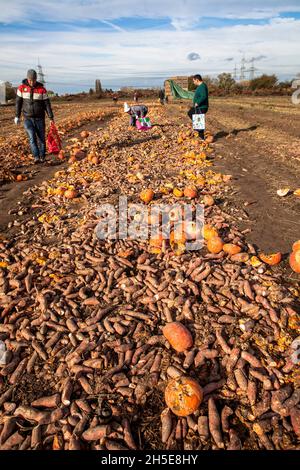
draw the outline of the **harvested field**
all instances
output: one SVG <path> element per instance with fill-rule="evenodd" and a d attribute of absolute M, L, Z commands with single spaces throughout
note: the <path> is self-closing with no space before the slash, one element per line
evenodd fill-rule
<path fill-rule="evenodd" d="M 292 193 L 299 187 L 299 134 L 300 108 L 289 104 L 288 98 L 235 99 L 212 99 L 207 128 L 214 137 L 214 143 L 201 144 L 192 134 L 186 115 L 186 102 L 163 107 L 149 101 L 150 117 L 155 126 L 145 134 L 130 129 L 121 108 L 107 103 L 68 103 L 54 107 L 66 154 L 62 161 L 49 155 L 46 166 L 34 168 L 22 128 L 15 136 L 11 124 L 14 111 L 8 107 L 1 116 L 0 149 L 2 168 L 0 195 L 1 216 L 0 285 L 0 345 L 6 349 L 0 363 L 0 449 L 92 449 L 96 450 L 151 449 L 185 450 L 232 449 L 299 449 L 300 377 L 293 342 L 300 335 L 299 275 L 291 270 L 287 259 L 294 242 L 300 238 L 299 197 Z M 95 211 L 102 204 L 118 205 L 119 196 L 126 195 L 129 203 L 140 203 L 140 192 L 151 188 L 155 197 L 145 207 L 151 208 L 155 203 L 204 205 L 206 245 L 199 251 L 186 251 L 186 239 L 122 240 L 98 239 L 94 230 L 100 220 Z M 203 395 L 191 413 L 185 411 L 192 403 L 190 388 L 182 386 L 180 403 L 170 394 L 176 406 L 170 410 L 165 401 L 165 388 L 172 378 L 183 382 L 185 377 L 195 379 Z M 259 259 L 263 253 L 282 252 L 281 262 L 273 266 Z M 180 335 L 164 330 L 165 324 L 180 322 L 183 326 Z M 287 197 L 279 197 L 275 191 L 284 187 L 291 188 Z M 209 225 L 222 240 L 211 241 Z M 26 175 L 25 181 L 15 182 L 16 174 Z"/>

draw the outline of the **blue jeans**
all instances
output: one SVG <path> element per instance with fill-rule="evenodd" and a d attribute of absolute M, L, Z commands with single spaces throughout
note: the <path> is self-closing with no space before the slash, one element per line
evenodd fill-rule
<path fill-rule="evenodd" d="M 46 155 L 45 134 L 45 118 L 25 118 L 24 127 L 28 135 L 31 151 L 33 155 L 35 160 L 40 160 L 38 159 L 44 160 Z"/>

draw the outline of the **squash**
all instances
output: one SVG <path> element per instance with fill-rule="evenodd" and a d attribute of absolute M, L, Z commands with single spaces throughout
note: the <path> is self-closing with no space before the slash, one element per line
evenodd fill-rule
<path fill-rule="evenodd" d="M 147 204 L 152 201 L 154 197 L 154 193 L 152 189 L 144 189 L 140 194 L 140 198 L 143 202 Z"/>
<path fill-rule="evenodd" d="M 185 417 L 183 416 L 188 416 L 196 411 L 199 407 L 203 399 L 203 391 L 201 387 L 195 379 L 188 377 L 183 376 L 169 381 L 165 390 L 165 400 L 167 405 L 172 411 L 175 415 Z"/>
<path fill-rule="evenodd" d="M 299 240 L 295 242 L 294 243 L 292 247 L 292 250 L 293 252 L 300 251 L 300 240 Z"/>
<path fill-rule="evenodd" d="M 77 191 L 74 189 L 68 189 L 66 192 L 65 190 L 64 197 L 68 199 L 73 199 L 77 197 L 78 195 Z"/>
<path fill-rule="evenodd" d="M 223 245 L 223 251 L 227 253 L 228 254 L 233 255 L 241 252 L 242 250 L 240 246 L 230 243 L 228 243 Z"/>
<path fill-rule="evenodd" d="M 184 196 L 190 199 L 193 199 L 197 197 L 198 195 L 197 189 L 193 186 L 187 186 L 189 187 L 185 187 L 184 192 Z"/>
<path fill-rule="evenodd" d="M 210 225 L 206 224 L 205 224 L 203 228 L 203 236 L 205 240 L 208 240 L 213 237 L 217 237 L 218 235 L 218 234 L 217 230 Z"/>
<path fill-rule="evenodd" d="M 205 206 L 212 206 L 216 203 L 215 202 L 212 196 L 208 195 L 205 195 L 203 198 L 203 202 Z"/>
<path fill-rule="evenodd" d="M 297 273 L 300 273 L 300 251 L 298 251 L 290 254 L 289 259 L 289 263 L 292 270 Z"/>
<path fill-rule="evenodd" d="M 173 191 L 173 195 L 178 198 L 179 198 L 183 197 L 184 193 L 181 189 L 177 188 L 174 188 Z"/>
<path fill-rule="evenodd" d="M 207 241 L 207 248 L 210 253 L 214 253 L 216 254 L 221 252 L 224 244 L 221 238 L 217 236 L 214 236 Z"/>
<path fill-rule="evenodd" d="M 193 345 L 193 340 L 192 336 L 190 332 L 182 323 L 178 322 L 172 322 L 166 324 L 162 331 L 164 336 L 175 350 L 178 352 L 182 352 L 192 347 Z"/>
<path fill-rule="evenodd" d="M 263 262 L 271 266 L 279 264 L 282 258 L 282 254 L 279 252 L 276 253 L 267 255 L 263 253 L 260 254 L 259 257 Z"/>

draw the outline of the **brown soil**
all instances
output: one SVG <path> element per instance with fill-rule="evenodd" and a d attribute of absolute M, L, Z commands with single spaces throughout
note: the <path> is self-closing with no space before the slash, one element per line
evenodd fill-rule
<path fill-rule="evenodd" d="M 300 220 L 299 216 L 300 200 L 292 192 L 283 199 L 276 195 L 277 188 L 288 187 L 294 190 L 300 187 L 300 140 L 299 136 L 300 122 L 300 108 L 292 105 L 289 97 L 269 98 L 247 98 L 215 98 L 211 100 L 211 106 L 207 118 L 208 128 L 215 135 L 215 171 L 232 174 L 235 191 L 226 195 L 228 211 L 238 220 L 241 228 L 251 230 L 248 237 L 250 241 L 266 252 L 280 251 L 288 253 L 293 242 L 300 238 Z M 24 198 L 23 192 L 47 179 L 51 178 L 58 168 L 63 168 L 66 163 L 60 163 L 50 156 L 46 164 L 35 167 L 31 165 L 16 169 L 25 173 L 30 172 L 32 176 L 28 181 L 3 185 L 0 189 L 0 230 L 5 231 L 6 225 L 14 219 L 14 213 L 18 212 L 18 202 Z M 54 110 L 59 119 L 73 113 L 105 105 L 111 105 L 114 114 L 121 106 L 97 101 L 97 103 L 60 103 L 54 105 Z M 186 115 L 187 103 L 176 103 L 168 106 L 168 111 L 174 118 L 174 123 L 188 122 Z M 9 136 L 13 131 L 7 116 L 13 117 L 13 109 L 7 108 L 1 119 L 2 126 L 0 134 Z M 84 129 L 93 130 L 106 124 L 96 122 L 83 125 Z M 79 135 L 80 127 L 65 136 L 64 145 L 68 139 Z M 27 216 L 32 210 L 29 198 Z M 134 141 L 129 146 L 138 143 Z"/>

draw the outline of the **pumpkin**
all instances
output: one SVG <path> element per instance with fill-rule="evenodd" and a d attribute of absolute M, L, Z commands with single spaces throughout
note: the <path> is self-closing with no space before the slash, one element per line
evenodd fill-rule
<path fill-rule="evenodd" d="M 18 182 L 23 181 L 24 178 L 22 174 L 20 174 L 16 176 L 16 181 L 20 181 Z"/>
<path fill-rule="evenodd" d="M 207 241 L 207 248 L 210 253 L 214 253 L 216 254 L 221 252 L 224 244 L 221 238 L 217 236 L 214 236 Z"/>
<path fill-rule="evenodd" d="M 184 193 L 181 189 L 175 188 L 174 187 L 173 194 L 174 196 L 179 198 L 183 196 L 184 194 Z"/>
<path fill-rule="evenodd" d="M 282 258 L 282 256 L 280 252 L 278 252 L 276 253 L 267 255 L 263 253 L 260 254 L 259 257 L 263 262 L 271 266 L 279 264 Z"/>
<path fill-rule="evenodd" d="M 169 381 L 165 390 L 165 400 L 167 405 L 172 411 L 175 415 L 180 416 L 187 416 L 195 412 L 199 407 L 203 399 L 203 391 L 201 387 L 195 379 L 188 377 L 182 376 Z"/>
<path fill-rule="evenodd" d="M 185 224 L 183 223 L 179 223 L 173 231 L 171 231 L 170 236 L 170 244 L 172 245 L 175 243 L 180 243 L 184 244 L 185 243 L 187 238 L 186 235 L 185 228 Z"/>
<path fill-rule="evenodd" d="M 59 196 L 63 196 L 65 194 L 66 190 L 66 188 L 60 187 L 55 190 L 55 194 Z"/>
<path fill-rule="evenodd" d="M 223 251 L 227 253 L 228 254 L 233 255 L 241 252 L 241 247 L 237 245 L 229 243 L 223 245 Z"/>
<path fill-rule="evenodd" d="M 65 190 L 64 197 L 68 199 L 73 199 L 77 197 L 78 195 L 77 191 L 74 189 L 70 189 L 66 191 Z"/>
<path fill-rule="evenodd" d="M 203 198 L 203 202 L 205 206 L 212 206 L 216 203 L 215 202 L 212 196 L 208 195 L 205 195 Z"/>
<path fill-rule="evenodd" d="M 299 198 L 300 194 L 300 189 L 298 189 L 294 191 L 294 195 L 298 196 Z"/>
<path fill-rule="evenodd" d="M 175 350 L 178 352 L 182 352 L 192 347 L 193 345 L 193 341 L 192 336 L 190 332 L 182 323 L 178 322 L 170 322 L 172 323 L 167 323 L 164 327 L 162 331 L 164 336 Z"/>
<path fill-rule="evenodd" d="M 190 221 L 185 223 L 185 232 L 187 236 L 188 239 L 193 240 L 199 239 L 202 233 L 202 228 L 197 227 L 197 226 L 196 222 Z"/>
<path fill-rule="evenodd" d="M 80 135 L 82 138 L 86 138 L 91 134 L 87 131 L 85 130 L 81 132 Z"/>
<path fill-rule="evenodd" d="M 72 164 L 72 163 L 76 162 L 76 158 L 74 155 L 70 157 L 68 161 L 68 163 Z"/>
<path fill-rule="evenodd" d="M 149 241 L 150 246 L 156 248 L 161 248 L 163 243 L 164 239 L 163 235 L 161 233 L 159 234 L 153 238 L 152 237 Z"/>
<path fill-rule="evenodd" d="M 208 135 L 205 140 L 205 142 L 209 144 L 212 143 L 213 143 L 214 139 L 212 135 Z"/>
<path fill-rule="evenodd" d="M 184 189 L 184 196 L 190 199 L 193 199 L 197 197 L 198 193 L 197 194 L 197 189 L 193 186 L 189 186 Z"/>
<path fill-rule="evenodd" d="M 217 230 L 210 225 L 205 224 L 203 228 L 203 236 L 205 240 L 208 240 L 213 237 L 217 237 L 218 235 L 218 234 Z"/>
<path fill-rule="evenodd" d="M 297 241 L 293 244 L 292 249 L 293 252 L 300 251 L 300 240 Z"/>
<path fill-rule="evenodd" d="M 154 197 L 154 193 L 152 189 L 144 189 L 140 194 L 140 198 L 144 203 L 148 204 Z"/>
<path fill-rule="evenodd" d="M 99 160 L 97 156 L 93 156 L 91 160 L 92 163 L 97 165 L 98 163 L 99 165 Z"/>
<path fill-rule="evenodd" d="M 290 266 L 293 271 L 297 273 L 300 273 L 300 252 L 298 251 L 290 254 L 289 261 Z"/>
<path fill-rule="evenodd" d="M 65 159 L 65 152 L 64 150 L 60 150 L 60 152 L 58 154 L 58 159 L 63 160 Z"/>

